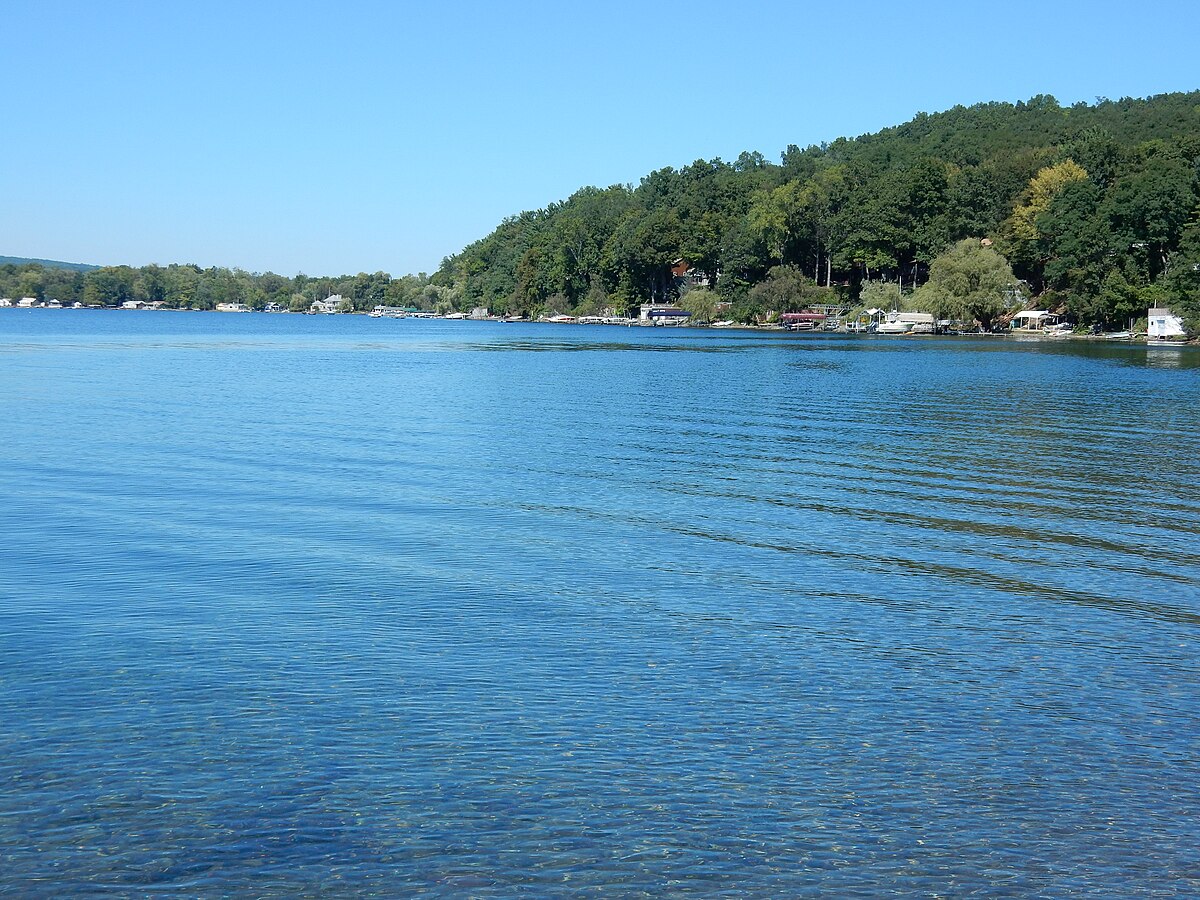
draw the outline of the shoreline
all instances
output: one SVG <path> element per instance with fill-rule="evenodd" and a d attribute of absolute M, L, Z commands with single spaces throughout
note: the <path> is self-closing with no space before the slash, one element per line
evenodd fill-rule
<path fill-rule="evenodd" d="M 606 322 L 555 321 L 547 318 L 531 319 L 491 316 L 473 317 L 461 314 L 440 315 L 431 313 L 400 316 L 373 316 L 367 312 L 326 313 L 254 310 L 216 310 L 161 306 L 137 309 L 97 305 L 49 307 L 45 306 L 18 306 L 0 307 L 4 311 L 138 312 L 199 313 L 252 313 L 271 316 L 282 315 L 309 317 L 352 316 L 369 318 L 414 319 L 508 324 L 569 325 L 680 330 L 773 332 L 802 335 L 828 335 L 879 338 L 1005 338 L 1025 341 L 1058 343 L 1063 341 L 1145 346 L 1149 348 L 1177 349 L 1187 347 L 1200 347 L 1200 338 L 1177 342 L 1149 344 L 1144 334 L 1129 338 L 1107 337 L 1103 334 L 1070 334 L 1053 336 L 1039 333 L 1019 331 L 1001 332 L 971 332 L 882 334 L 841 329 L 829 330 L 818 329 L 804 330 L 790 329 L 778 324 L 703 324 L 665 325 L 658 323 L 644 323 L 636 319 Z"/>

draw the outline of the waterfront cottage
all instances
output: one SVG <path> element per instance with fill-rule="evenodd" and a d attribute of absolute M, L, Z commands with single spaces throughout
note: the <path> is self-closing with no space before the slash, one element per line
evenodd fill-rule
<path fill-rule="evenodd" d="M 328 314 L 337 313 L 344 299 L 342 295 L 334 294 L 323 300 L 314 300 L 310 307 L 310 312 L 315 313 Z"/>

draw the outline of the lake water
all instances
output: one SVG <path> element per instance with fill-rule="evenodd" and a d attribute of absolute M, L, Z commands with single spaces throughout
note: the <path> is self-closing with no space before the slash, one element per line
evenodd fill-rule
<path fill-rule="evenodd" d="M 587 896 L 1196 896 L 1200 878 L 1200 351 L 1003 339 L 915 339 L 297 316 L 0 310 L 0 890 L 3 894 Z"/>

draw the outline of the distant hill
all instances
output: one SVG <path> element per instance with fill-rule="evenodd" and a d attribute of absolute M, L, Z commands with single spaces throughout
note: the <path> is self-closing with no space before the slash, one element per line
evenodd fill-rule
<path fill-rule="evenodd" d="M 0 256 L 0 265 L 12 264 L 17 265 L 25 265 L 34 264 L 49 268 L 63 269 L 82 272 L 92 271 L 101 267 L 95 265 L 36 258 L 25 258 L 6 256 Z"/>

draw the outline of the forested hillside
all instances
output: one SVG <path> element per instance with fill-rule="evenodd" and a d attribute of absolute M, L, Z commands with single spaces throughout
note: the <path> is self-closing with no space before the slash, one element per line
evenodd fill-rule
<path fill-rule="evenodd" d="M 36 258 L 31 258 L 4 256 L 0 256 L 0 265 L 12 265 L 16 266 L 31 265 L 38 265 L 44 268 L 58 268 L 84 272 L 98 268 L 94 265 Z"/>
<path fill-rule="evenodd" d="M 878 133 L 802 149 L 789 145 L 776 165 L 755 153 L 653 171 L 637 185 L 582 189 L 563 202 L 505 219 L 494 232 L 444 261 L 433 282 L 452 290 L 460 304 L 510 312 L 588 312 L 674 298 L 687 283 L 671 274 L 680 259 L 694 271 L 690 282 L 714 285 L 704 302 L 728 301 L 732 316 L 744 320 L 834 296 L 855 303 L 866 279 L 910 288 L 925 281 L 931 261 L 963 238 L 987 239 L 1011 263 L 1020 293 L 1072 314 L 1081 322 L 1118 322 L 1168 300 L 1195 313 L 1200 282 L 1200 234 L 1196 226 L 1200 153 L 1200 91 L 1064 107 L 1046 95 L 1020 103 L 988 103 L 927 115 Z"/>

